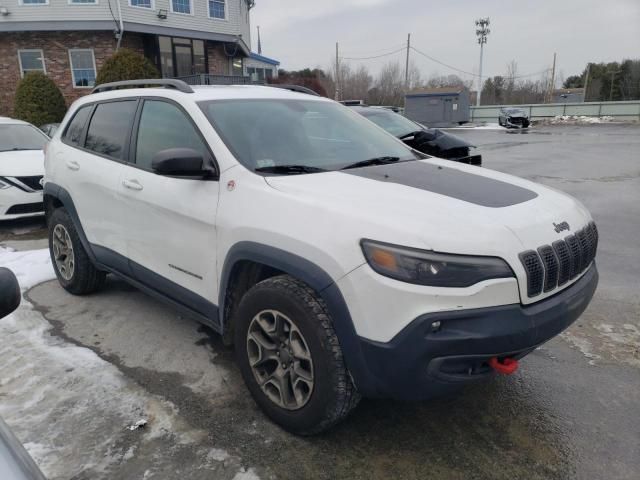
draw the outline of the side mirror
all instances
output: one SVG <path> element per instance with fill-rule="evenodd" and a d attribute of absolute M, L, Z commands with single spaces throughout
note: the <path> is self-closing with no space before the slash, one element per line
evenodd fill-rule
<path fill-rule="evenodd" d="M 0 318 L 4 317 L 16 310 L 20 303 L 21 299 L 21 294 L 17 278 L 15 276 L 12 271 L 6 268 L 0 268 Z"/>
<path fill-rule="evenodd" d="M 160 151 L 155 154 L 152 159 L 152 167 L 155 172 L 162 175 L 183 176 L 191 177 L 209 175 L 211 172 L 205 169 L 203 155 L 195 150 L 188 148 L 174 148 Z"/>

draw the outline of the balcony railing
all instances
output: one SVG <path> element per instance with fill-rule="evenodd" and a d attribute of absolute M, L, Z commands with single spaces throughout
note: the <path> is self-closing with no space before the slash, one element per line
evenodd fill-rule
<path fill-rule="evenodd" d="M 256 81 L 252 81 L 251 77 L 247 76 L 216 75 L 216 74 L 196 74 L 192 75 L 177 77 L 176 78 L 185 82 L 190 85 L 240 85 L 263 84 L 265 82 Z"/>

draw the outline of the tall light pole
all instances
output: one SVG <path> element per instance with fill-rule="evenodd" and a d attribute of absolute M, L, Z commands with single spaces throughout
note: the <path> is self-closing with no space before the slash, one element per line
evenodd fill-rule
<path fill-rule="evenodd" d="M 476 34 L 478 38 L 478 42 L 480 45 L 480 62 L 478 83 L 478 87 L 476 103 L 477 106 L 480 106 L 482 83 L 483 50 L 483 46 L 487 43 L 487 37 L 491 30 L 488 28 L 490 21 L 489 17 L 481 18 L 475 21 L 476 27 Z"/>

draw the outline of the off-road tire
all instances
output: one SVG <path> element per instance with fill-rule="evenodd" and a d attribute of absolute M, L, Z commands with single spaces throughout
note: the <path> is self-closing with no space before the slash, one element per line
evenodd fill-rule
<path fill-rule="evenodd" d="M 69 292 L 75 295 L 84 295 L 92 293 L 100 289 L 104 283 L 106 277 L 106 273 L 97 269 L 93 264 L 82 244 L 74 224 L 67 212 L 64 208 L 58 208 L 51 215 L 48 222 L 49 248 L 51 259 L 56 276 L 61 286 Z M 69 279 L 65 279 L 59 270 L 56 262 L 53 245 L 53 236 L 56 225 L 61 225 L 67 231 L 73 247 L 74 260 L 74 266 L 73 273 Z"/>
<path fill-rule="evenodd" d="M 325 303 L 314 290 L 304 283 L 288 275 L 282 275 L 267 279 L 253 286 L 243 297 L 234 316 L 234 341 L 236 358 L 245 382 L 255 401 L 272 420 L 286 430 L 299 435 L 313 435 L 328 429 L 345 418 L 352 409 L 359 403 L 360 397 L 346 368 L 341 348 Z M 287 316 L 303 335 L 308 345 L 314 367 L 314 387 L 306 404 L 297 410 L 285 409 L 270 399 L 263 391 L 255 377 L 250 363 L 247 342 L 248 330 L 252 320 L 258 313 L 265 310 L 277 310 Z"/>

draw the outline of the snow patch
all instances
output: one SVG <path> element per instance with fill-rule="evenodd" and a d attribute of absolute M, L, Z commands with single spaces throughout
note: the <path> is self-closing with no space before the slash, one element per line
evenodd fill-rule
<path fill-rule="evenodd" d="M 571 334 L 567 332 L 563 332 L 560 336 L 570 343 L 573 346 L 579 350 L 588 360 L 588 364 L 593 366 L 596 365 L 596 360 L 599 360 L 603 357 L 593 352 L 593 346 L 590 341 L 585 338 L 579 337 Z"/>
<path fill-rule="evenodd" d="M 211 461 L 222 462 L 230 458 L 230 457 L 229 453 L 224 450 L 215 448 L 213 448 L 208 452 L 206 457 L 208 461 Z"/>
<path fill-rule="evenodd" d="M 233 478 L 233 480 L 260 480 L 259 476 L 258 476 L 252 468 L 245 470 L 243 467 Z"/>
<path fill-rule="evenodd" d="M 50 257 L 49 250 L 45 249 L 28 251 L 16 251 L 10 248 L 0 247 L 0 266 L 8 268 L 14 272 L 20 284 L 21 290 L 25 291 L 40 283 L 54 279 L 55 275 Z"/>
<path fill-rule="evenodd" d="M 611 122 L 615 119 L 611 116 L 591 117 L 587 116 L 565 115 L 559 115 L 561 116 L 556 116 L 547 121 L 552 124 L 595 124 Z"/>

